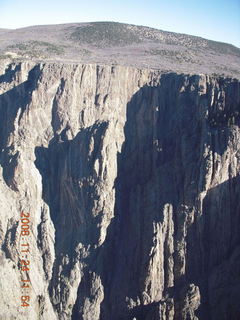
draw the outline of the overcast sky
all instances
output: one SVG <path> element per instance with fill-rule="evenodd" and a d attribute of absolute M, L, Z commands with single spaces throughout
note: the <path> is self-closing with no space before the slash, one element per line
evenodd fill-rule
<path fill-rule="evenodd" d="M 17 28 L 27 26 L 43 24 L 50 24 L 74 22 L 110 21 L 123 22 L 153 27 L 164 30 L 195 35 L 214 40 L 231 43 L 240 47 L 240 0 L 203 0 L 199 1 L 193 0 L 170 0 L 166 1 L 158 0 L 123 0 L 119 1 L 101 0 L 82 1 L 72 0 L 65 1 L 59 0 L 43 0 L 39 1 L 29 0 L 0 0 L 0 28 Z"/>

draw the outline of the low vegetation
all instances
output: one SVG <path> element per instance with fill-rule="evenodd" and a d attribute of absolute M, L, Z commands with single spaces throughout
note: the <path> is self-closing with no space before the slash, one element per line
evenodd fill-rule
<path fill-rule="evenodd" d="M 37 58 L 42 56 L 46 57 L 54 55 L 62 55 L 64 52 L 64 46 L 54 44 L 49 42 L 32 40 L 30 41 L 29 41 L 8 46 L 7 49 L 16 52 L 18 55 L 23 56 L 27 56 L 33 58 Z"/>
<path fill-rule="evenodd" d="M 124 46 L 132 44 L 141 42 L 140 36 L 125 24 L 106 22 L 96 22 L 91 24 L 78 27 L 75 30 L 71 35 L 72 39 L 74 39 L 80 42 L 89 44 L 100 47 L 107 46 Z"/>

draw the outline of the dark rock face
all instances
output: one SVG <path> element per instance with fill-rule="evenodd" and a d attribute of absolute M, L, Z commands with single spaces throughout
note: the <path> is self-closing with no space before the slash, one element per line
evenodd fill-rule
<path fill-rule="evenodd" d="M 125 127 L 125 141 L 119 158 L 116 199 L 116 243 L 114 252 L 118 252 L 113 269 L 113 285 L 109 293 L 113 313 L 108 318 L 130 319 L 132 315 L 140 319 L 153 319 L 172 318 L 171 311 L 175 302 L 174 319 L 193 319 L 197 316 L 203 319 L 233 319 L 239 317 L 238 296 L 236 291 L 239 283 L 239 273 L 235 268 L 238 264 L 240 239 L 236 228 L 240 226 L 239 189 L 239 176 L 231 177 L 222 184 L 206 189 L 206 179 L 211 183 L 218 179 L 216 169 L 216 159 L 220 160 L 229 148 L 229 143 L 239 143 L 234 138 L 236 128 L 239 124 L 239 102 L 234 97 L 234 88 L 239 90 L 239 85 L 233 84 L 227 85 L 223 82 L 226 98 L 221 113 L 236 114 L 232 125 L 227 125 L 232 116 L 227 116 L 222 119 L 218 114 L 218 105 L 209 106 L 211 83 L 209 83 L 205 93 L 199 96 L 199 87 L 191 91 L 198 77 L 192 77 L 182 94 L 177 94 L 183 80 L 182 76 L 167 75 L 161 78 L 161 85 L 154 88 L 144 87 L 136 94 L 128 105 L 127 120 Z M 141 301 L 140 306 L 127 311 L 125 299 L 129 295 Z M 212 154 L 212 168 L 210 174 L 207 162 L 209 155 L 204 154 L 207 146 Z M 228 174 L 234 168 L 229 163 Z M 223 294 L 225 290 L 229 292 L 227 297 Z M 153 309 L 158 310 L 154 318 Z M 205 194 L 202 202 L 201 192 Z M 161 301 L 158 305 L 152 301 Z"/>
<path fill-rule="evenodd" d="M 19 234 L 18 211 L 27 207 L 32 215 L 32 236 L 30 242 L 32 255 L 30 276 L 34 290 L 31 294 L 32 306 L 25 314 L 15 308 L 13 302 L 9 303 L 10 316 L 20 319 L 125 320 L 240 319 L 239 295 L 240 289 L 240 162 L 240 84 L 237 80 L 197 75 L 160 74 L 156 72 L 119 67 L 115 69 L 109 67 L 65 65 L 35 65 L 22 64 L 15 68 L 10 67 L 1 77 L 0 115 L 1 125 L 1 192 L 0 201 L 6 213 L 1 219 L 1 240 L 2 246 L 1 267 L 5 282 L 10 276 L 17 293 L 20 297 L 19 270 L 15 268 L 19 260 L 18 249 Z M 13 294 L 11 290 L 1 298 L 3 315 L 6 311 L 6 299 L 10 300 Z M 9 276 L 4 276 L 10 268 Z"/>

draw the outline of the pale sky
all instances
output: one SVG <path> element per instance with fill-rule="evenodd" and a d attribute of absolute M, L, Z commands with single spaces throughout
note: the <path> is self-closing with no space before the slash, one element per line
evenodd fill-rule
<path fill-rule="evenodd" d="M 65 1 L 59 0 L 43 0 L 39 1 L 27 0 L 0 0 L 0 28 L 16 28 L 34 25 L 76 22 L 109 21 L 122 22 L 153 27 L 163 30 L 189 34 L 203 37 L 209 39 L 230 43 L 240 47 L 240 0 L 203 0 L 199 1 L 191 0 L 182 1 L 176 0 L 167 1 L 157 0 L 142 1 L 132 0 L 113 1 L 107 0 L 90 0 L 92 1 L 72 0 Z"/>

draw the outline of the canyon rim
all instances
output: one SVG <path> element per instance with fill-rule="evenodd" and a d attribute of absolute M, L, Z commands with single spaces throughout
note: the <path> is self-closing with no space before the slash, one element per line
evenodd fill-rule
<path fill-rule="evenodd" d="M 240 48 L 195 37 L 169 33 L 144 27 L 111 23 L 92 23 L 34 27 L 12 31 L 1 30 L 0 37 L 2 41 L 0 67 L 0 192 L 1 217 L 0 222 L 0 272 L 1 278 L 0 319 L 5 320 L 182 320 L 236 320 L 240 318 L 240 128 Z M 58 34 L 62 43 L 53 40 Z M 26 256 L 23 247 L 29 247 Z M 133 50 L 138 58 L 134 61 Z"/>

